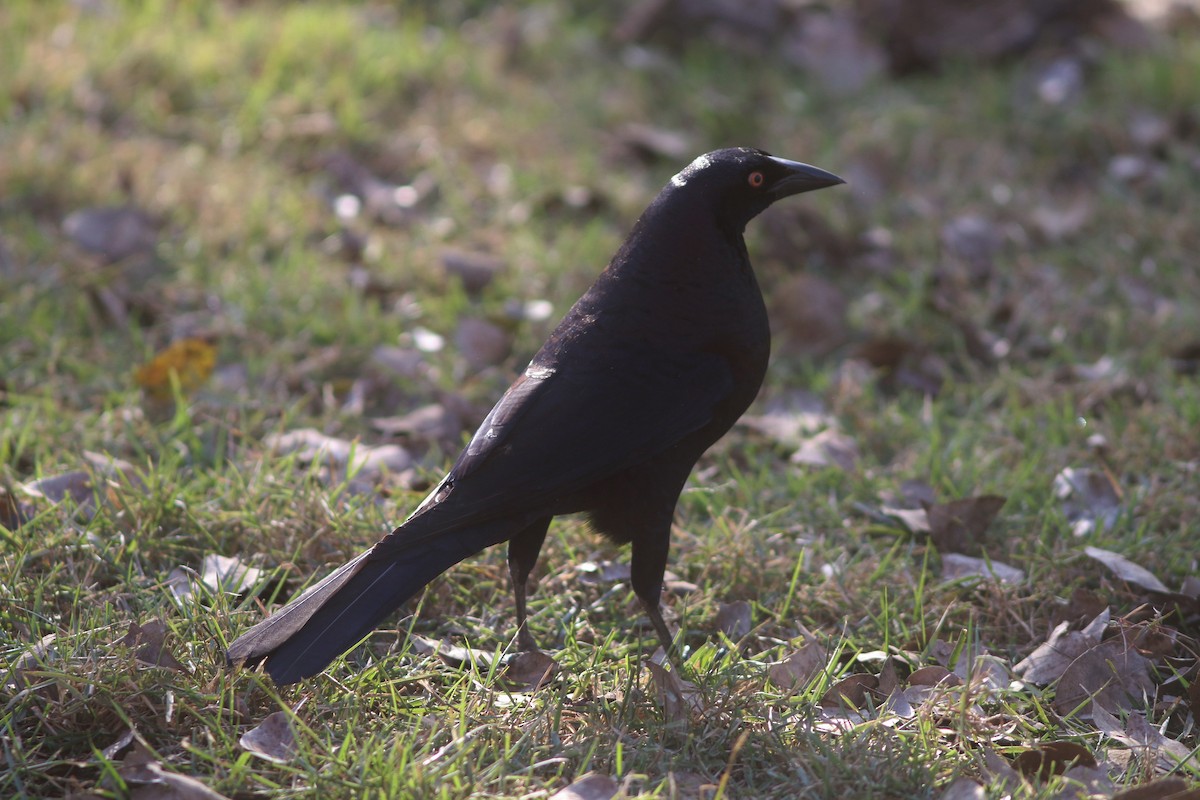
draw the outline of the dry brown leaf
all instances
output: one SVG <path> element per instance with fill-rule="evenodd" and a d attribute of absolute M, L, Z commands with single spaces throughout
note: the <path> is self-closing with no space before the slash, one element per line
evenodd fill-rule
<path fill-rule="evenodd" d="M 1149 673 L 1150 662 L 1135 649 L 1123 634 L 1088 649 L 1073 661 L 1062 674 L 1056 688 L 1054 706 L 1060 714 L 1066 715 L 1078 712 L 1081 717 L 1088 718 L 1094 705 L 1099 705 L 1112 712 L 1128 710 L 1141 703 L 1143 696 L 1153 694 L 1154 685 Z"/>
<path fill-rule="evenodd" d="M 265 446 L 280 454 L 296 453 L 301 461 L 307 463 L 315 462 L 331 468 L 329 480 L 340 481 L 348 474 L 353 473 L 356 479 L 363 481 L 377 480 L 385 473 L 397 474 L 411 468 L 415 463 L 413 457 L 403 448 L 393 444 L 370 446 L 325 435 L 316 429 L 304 428 L 280 434 L 271 434 L 264 438 Z"/>
<path fill-rule="evenodd" d="M 17 499 L 7 487 L 0 485 L 0 528 L 15 531 L 27 523 L 35 516 L 36 512 L 32 504 Z"/>
<path fill-rule="evenodd" d="M 460 667 L 475 664 L 486 666 L 490 665 L 495 659 L 497 655 L 494 651 L 465 647 L 417 635 L 410 635 L 408 639 L 414 651 L 424 655 L 437 657 L 450 666 Z"/>
<path fill-rule="evenodd" d="M 970 577 L 977 577 L 994 580 L 1003 583 L 1018 584 L 1026 580 L 1024 571 L 995 560 L 976 558 L 956 553 L 945 553 L 941 555 L 942 569 L 942 579 L 947 580 L 958 580 Z"/>
<path fill-rule="evenodd" d="M 1006 501 L 1003 496 L 985 495 L 957 500 L 942 504 L 926 505 L 930 528 L 930 537 L 940 552 L 972 554 L 980 551 L 979 541 Z"/>
<path fill-rule="evenodd" d="M 878 675 L 878 690 L 881 695 L 888 696 L 900 688 L 901 682 L 897 666 L 898 661 L 895 656 L 889 655 L 884 661 L 882 666 Z"/>
<path fill-rule="evenodd" d="M 1093 218 L 1092 203 L 1086 195 L 1079 195 L 1069 201 L 1057 204 L 1038 205 L 1031 213 L 1031 220 L 1039 232 L 1050 242 L 1059 242 L 1071 238 L 1083 230 Z"/>
<path fill-rule="evenodd" d="M 683 162 L 692 154 L 693 148 L 690 137 L 681 132 L 669 130 L 635 122 L 631 122 L 620 126 L 616 135 L 619 146 L 640 159 L 648 161 L 663 160 L 674 162 Z"/>
<path fill-rule="evenodd" d="M 858 17 L 850 7 L 835 6 L 825 13 L 813 12 L 801 16 L 792 35 L 785 40 L 782 47 L 785 59 L 814 74 L 826 91 L 836 95 L 850 94 L 858 91 L 886 71 L 888 58 L 876 39 L 863 30 Z"/>
<path fill-rule="evenodd" d="M 560 672 L 560 666 L 554 658 L 540 651 L 525 651 L 516 654 L 506 662 L 502 678 L 511 685 L 514 691 L 528 692 L 536 691 L 551 681 Z"/>
<path fill-rule="evenodd" d="M 962 679 L 957 675 L 941 665 L 928 665 L 915 670 L 909 675 L 908 683 L 913 686 L 957 686 L 962 684 Z"/>
<path fill-rule="evenodd" d="M 859 455 L 857 444 L 853 438 L 831 427 L 805 440 L 801 446 L 790 458 L 790 463 L 822 467 L 836 467 L 848 472 L 854 471 Z"/>
<path fill-rule="evenodd" d="M 1022 787 L 1026 784 L 1021 776 L 1012 767 L 1007 759 L 994 750 L 985 747 L 983 751 L 983 766 L 982 773 L 992 791 L 1000 791 L 1002 796 L 1012 796 L 1017 788 Z"/>
<path fill-rule="evenodd" d="M 476 295 L 492 283 L 495 277 L 505 266 L 504 260 L 491 254 L 467 251 L 454 248 L 441 251 L 441 262 L 446 273 L 460 280 L 467 294 Z"/>
<path fill-rule="evenodd" d="M 11 687 L 16 690 L 24 688 L 26 683 L 25 672 L 36 669 L 55 660 L 57 656 L 52 646 L 57 634 L 48 634 L 40 639 L 38 643 L 28 648 L 12 662 L 10 668 L 0 676 L 0 687 Z"/>
<path fill-rule="evenodd" d="M 77 470 L 30 481 L 20 486 L 21 490 L 32 497 L 45 499 L 57 504 L 68 497 L 81 511 L 94 508 L 94 491 L 91 472 Z"/>
<path fill-rule="evenodd" d="M 653 658 L 646 660 L 646 666 L 650 673 L 656 697 L 667 722 L 685 722 L 691 720 L 693 716 L 703 713 L 704 707 L 700 693 L 696 685 L 681 678 L 675 670 L 664 666 L 665 656 L 659 657 L 660 650 Z"/>
<path fill-rule="evenodd" d="M 136 734 L 132 750 L 125 756 L 117 770 L 124 782 L 136 785 L 130 794 L 131 800 L 227 800 L 224 796 L 210 789 L 198 780 L 165 770 Z"/>
<path fill-rule="evenodd" d="M 1183 778 L 1170 777 L 1157 780 L 1119 792 L 1112 796 L 1111 800 L 1200 800 L 1200 787 L 1189 789 L 1189 785 Z"/>
<path fill-rule="evenodd" d="M 258 725 L 245 733 L 239 739 L 239 745 L 244 749 L 270 762 L 281 764 L 288 763 L 296 756 L 296 742 L 290 714 L 284 711 L 278 711 L 269 715 Z"/>
<path fill-rule="evenodd" d="M 201 338 L 187 338 L 174 342 L 157 354 L 147 363 L 137 368 L 134 377 L 136 382 L 146 393 L 149 398 L 157 402 L 168 402 L 172 397 L 175 383 L 183 395 L 191 394 L 208 380 L 216 364 L 216 350 L 210 343 Z"/>
<path fill-rule="evenodd" d="M 1028 778 L 1045 782 L 1053 776 L 1063 774 L 1073 763 L 1093 768 L 1098 764 L 1091 752 L 1083 746 L 1074 742 L 1060 741 L 1040 744 L 1021 753 L 1014 759 L 1014 766 L 1020 773 Z"/>
<path fill-rule="evenodd" d="M 387 225 L 401 225 L 412 219 L 415 207 L 434 189 L 434 181 L 429 174 L 418 175 L 408 184 L 398 184 L 378 177 L 367 167 L 346 152 L 334 152 L 324 156 L 324 168 L 334 180 L 340 193 L 331 198 L 335 213 L 343 220 L 349 220 L 362 214 Z"/>
<path fill-rule="evenodd" d="M 465 360 L 471 371 L 478 371 L 490 366 L 501 364 L 510 354 L 512 347 L 512 338 L 509 332 L 489 321 L 468 317 L 460 321 L 455 332 L 455 344 L 457 351 Z"/>
<path fill-rule="evenodd" d="M 970 778 L 960 777 L 953 781 L 940 796 L 937 800 L 984 800 L 987 795 L 982 785 Z"/>
<path fill-rule="evenodd" d="M 371 419 L 371 425 L 385 434 L 408 437 L 420 441 L 458 442 L 466 427 L 463 416 L 466 406 L 465 402 L 460 400 L 450 400 L 446 402 L 428 404 L 400 416 Z"/>
<path fill-rule="evenodd" d="M 1053 491 L 1060 502 L 1066 519 L 1071 524 L 1074 535 L 1083 536 L 1093 532 L 1097 527 L 1110 528 L 1115 522 L 1121 510 L 1122 495 L 1119 488 L 1106 471 L 1076 468 L 1065 468 L 1054 478 Z"/>
<path fill-rule="evenodd" d="M 847 340 L 850 332 L 847 316 L 848 304 L 843 292 L 835 285 L 815 276 L 802 273 L 791 278 L 771 292 L 771 321 L 780 328 L 779 347 L 799 355 L 819 356 L 828 354 Z"/>
<path fill-rule="evenodd" d="M 817 639 L 810 639 L 797 650 L 791 653 L 779 662 L 771 665 L 768 669 L 768 677 L 775 686 L 787 691 L 798 691 L 804 688 L 818 672 L 825 668 L 828 657 L 826 648 Z"/>
<path fill-rule="evenodd" d="M 133 206 L 119 206 L 83 209 L 72 213 L 63 220 L 63 230 L 80 248 L 99 257 L 110 264 L 135 256 L 152 254 L 156 246 L 158 235 L 158 223 L 147 213 Z"/>
<path fill-rule="evenodd" d="M 765 403 L 761 414 L 743 416 L 738 423 L 786 447 L 795 448 L 800 446 L 811 434 L 836 424 L 836 420 L 829 414 L 822 399 L 811 392 L 796 390 L 774 395 Z"/>
<path fill-rule="evenodd" d="M 629 581 L 631 577 L 631 569 L 628 562 L 621 562 L 605 560 L 599 562 L 587 561 L 576 565 L 575 570 L 580 582 L 586 585 L 606 584 Z"/>
<path fill-rule="evenodd" d="M 1040 645 L 1028 656 L 1014 666 L 1014 673 L 1030 683 L 1046 685 L 1058 679 L 1076 658 L 1099 643 L 1110 618 L 1110 611 L 1106 608 L 1082 630 L 1071 632 L 1069 622 L 1060 623 L 1052 632 L 1047 641 Z"/>
<path fill-rule="evenodd" d="M 736 642 L 748 635 L 753 626 L 752 611 L 750 603 L 743 600 L 739 600 L 729 603 L 722 604 L 719 608 L 713 623 L 713 627 L 722 632 L 731 640 Z"/>
<path fill-rule="evenodd" d="M 1085 549 L 1086 555 L 1102 563 L 1120 579 L 1126 582 L 1150 591 L 1169 594 L 1170 590 L 1154 575 L 1148 570 L 1134 563 L 1120 554 L 1088 545 Z"/>
<path fill-rule="evenodd" d="M 928 513 L 924 508 L 915 509 L 896 508 L 885 506 L 880 509 L 883 514 L 894 518 L 903 524 L 910 533 L 923 534 L 928 534 L 931 530 Z"/>
<path fill-rule="evenodd" d="M 1144 715 L 1135 711 L 1129 713 L 1124 725 L 1111 713 L 1101 705 L 1095 703 L 1092 708 L 1092 720 L 1098 730 L 1133 750 L 1148 751 L 1156 756 L 1155 766 L 1159 772 L 1170 772 L 1194 756 L 1193 751 L 1181 742 L 1164 737 L 1155 726 L 1149 724 Z"/>
<path fill-rule="evenodd" d="M 606 775 L 595 773 L 586 773 L 550 797 L 549 800 L 610 800 L 615 797 L 620 787 L 614 779 Z"/>
<path fill-rule="evenodd" d="M 175 671 L 188 672 L 187 668 L 175 658 L 172 652 L 166 648 L 166 638 L 168 631 L 166 624 L 160 619 L 153 619 L 142 625 L 131 622 L 125 637 L 121 640 L 121 644 L 131 648 L 136 648 L 135 657 L 139 662 Z"/>
<path fill-rule="evenodd" d="M 848 706 L 853 709 L 862 710 L 867 708 L 868 697 L 877 691 L 879 683 L 877 676 L 865 673 L 858 673 L 849 675 L 838 681 L 828 689 L 819 702 L 822 707 Z"/>

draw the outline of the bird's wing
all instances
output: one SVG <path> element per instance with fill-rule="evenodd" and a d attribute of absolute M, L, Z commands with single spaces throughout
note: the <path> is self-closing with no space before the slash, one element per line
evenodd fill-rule
<path fill-rule="evenodd" d="M 544 510 L 547 504 L 665 451 L 689 434 L 712 422 L 717 405 L 733 391 L 733 373 L 723 357 L 709 352 L 651 352 L 648 344 L 605 350 L 592 356 L 570 360 L 565 367 L 556 370 L 532 364 L 489 413 L 445 479 L 428 496 L 404 525 L 376 545 L 377 555 L 392 554 L 435 535 L 497 517 Z"/>

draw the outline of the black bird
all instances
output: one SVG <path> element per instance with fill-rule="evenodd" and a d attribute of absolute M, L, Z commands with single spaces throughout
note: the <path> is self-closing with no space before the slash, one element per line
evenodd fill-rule
<path fill-rule="evenodd" d="M 276 683 L 289 684 L 318 673 L 443 571 L 486 548 L 506 540 L 521 649 L 536 649 L 526 626 L 526 585 L 553 516 L 583 511 L 597 531 L 618 543 L 631 543 L 631 584 L 665 648 L 671 653 L 673 640 L 658 608 L 675 505 L 690 472 L 702 453 L 732 426 L 757 395 L 767 368 L 770 339 L 766 312 L 742 234 L 747 223 L 779 198 L 844 183 L 830 172 L 747 148 L 729 148 L 702 155 L 671 179 L 642 215 L 606 269 L 569 312 L 489 414 L 443 480 L 400 527 L 233 642 L 227 653 L 229 663 L 262 663 Z"/>

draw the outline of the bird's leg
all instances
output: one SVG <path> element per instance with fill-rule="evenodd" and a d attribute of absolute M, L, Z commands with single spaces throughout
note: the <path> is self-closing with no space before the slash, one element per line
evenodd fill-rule
<path fill-rule="evenodd" d="M 513 536 L 509 543 L 507 559 L 516 608 L 518 629 L 517 642 L 519 651 L 538 651 L 538 647 L 527 627 L 527 615 L 526 594 L 528 578 L 535 565 L 546 535 L 551 518 L 547 517 L 536 521 Z"/>
<path fill-rule="evenodd" d="M 668 556 L 670 531 L 669 518 L 664 533 L 636 538 L 632 541 L 631 564 L 631 581 L 633 589 L 651 622 L 668 657 L 678 670 L 683 668 L 683 660 L 681 654 L 674 644 L 673 637 L 662 616 L 660 606 L 663 581 Z"/>

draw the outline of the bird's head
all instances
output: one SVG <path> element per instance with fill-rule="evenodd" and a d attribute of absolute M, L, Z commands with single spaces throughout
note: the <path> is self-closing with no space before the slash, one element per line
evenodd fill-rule
<path fill-rule="evenodd" d="M 672 178 L 663 194 L 690 202 L 701 202 L 712 207 L 720 223 L 739 231 L 752 219 L 777 200 L 788 196 L 844 183 L 843 179 L 829 172 L 810 165 L 773 156 L 760 150 L 749 148 L 728 148 L 711 152 L 699 157 Z"/>

